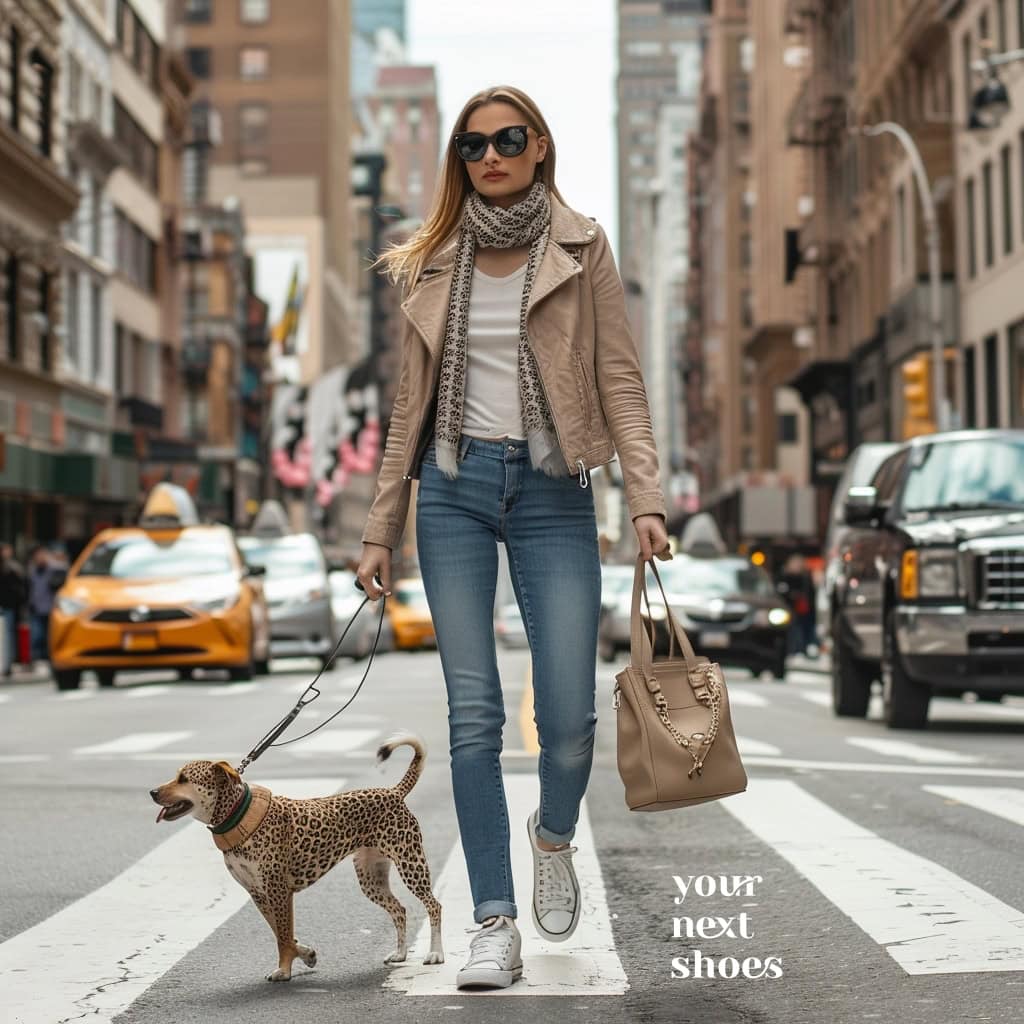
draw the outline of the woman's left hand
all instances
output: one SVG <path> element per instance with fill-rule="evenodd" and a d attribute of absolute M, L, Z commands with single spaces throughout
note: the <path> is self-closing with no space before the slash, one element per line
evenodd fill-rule
<path fill-rule="evenodd" d="M 654 555 L 661 560 L 668 560 L 672 558 L 665 521 L 662 516 L 656 514 L 638 515 L 633 521 L 637 534 L 641 553 L 645 561 L 650 561 Z"/>

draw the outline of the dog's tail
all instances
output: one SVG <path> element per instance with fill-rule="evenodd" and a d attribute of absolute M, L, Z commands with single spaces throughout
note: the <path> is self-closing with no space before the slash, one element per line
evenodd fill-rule
<path fill-rule="evenodd" d="M 410 793 L 420 776 L 425 758 L 425 748 L 422 741 L 416 736 L 410 733 L 395 734 L 383 743 L 378 749 L 376 758 L 379 765 L 388 759 L 396 748 L 402 745 L 410 745 L 414 751 L 414 755 L 410 764 L 404 775 L 394 788 L 399 792 L 403 799 Z"/>

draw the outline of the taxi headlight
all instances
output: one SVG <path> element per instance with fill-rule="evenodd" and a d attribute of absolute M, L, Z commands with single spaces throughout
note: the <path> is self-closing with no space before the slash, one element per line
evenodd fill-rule
<path fill-rule="evenodd" d="M 77 615 L 87 607 L 87 602 L 67 596 L 57 596 L 55 600 L 55 604 L 57 608 L 61 613 L 69 616 L 73 616 Z"/>
<path fill-rule="evenodd" d="M 191 607 L 197 610 L 210 613 L 222 612 L 226 611 L 235 605 L 239 600 L 241 593 L 238 589 L 217 597 L 200 600 L 191 601 Z"/>

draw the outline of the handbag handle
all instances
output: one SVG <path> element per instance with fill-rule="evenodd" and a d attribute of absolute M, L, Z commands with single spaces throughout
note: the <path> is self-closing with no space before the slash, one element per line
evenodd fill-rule
<path fill-rule="evenodd" d="M 642 554 L 638 554 L 635 569 L 631 613 L 631 663 L 639 668 L 644 678 L 649 678 L 653 673 L 654 620 L 651 615 L 651 634 L 644 628 L 640 613 L 641 593 L 650 613 L 651 603 L 646 587 L 645 568 L 646 561 Z M 673 637 L 678 641 L 681 652 L 689 668 L 695 667 L 698 659 L 686 634 L 672 613 L 657 569 L 652 560 L 650 564 L 664 601 L 670 642 L 669 657 L 674 653 Z"/>

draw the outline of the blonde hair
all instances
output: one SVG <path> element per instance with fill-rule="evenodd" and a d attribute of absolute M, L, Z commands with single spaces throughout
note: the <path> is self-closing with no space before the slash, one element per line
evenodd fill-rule
<path fill-rule="evenodd" d="M 554 182 L 556 155 L 554 143 L 546 121 L 536 103 L 524 91 L 512 86 L 496 86 L 479 91 L 468 100 L 457 119 L 446 149 L 439 180 L 430 209 L 422 225 L 403 243 L 392 245 L 372 264 L 372 269 L 384 264 L 384 271 L 392 283 L 402 282 L 408 287 L 414 283 L 428 260 L 460 226 L 465 198 L 473 188 L 467 169 L 455 149 L 453 139 L 456 132 L 464 131 L 469 118 L 476 109 L 491 102 L 505 102 L 517 108 L 537 135 L 547 137 L 548 143 L 544 159 L 538 163 L 534 178 L 544 181 L 550 193 L 565 203 Z"/>

